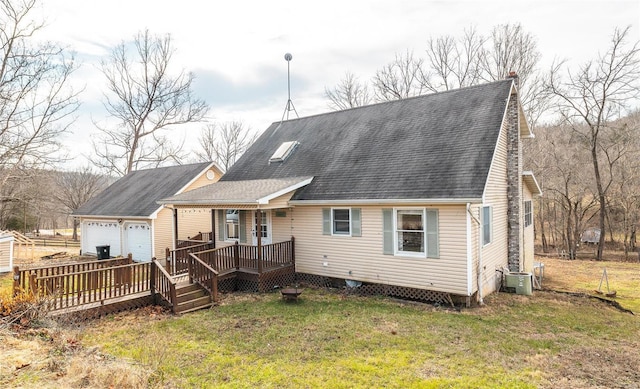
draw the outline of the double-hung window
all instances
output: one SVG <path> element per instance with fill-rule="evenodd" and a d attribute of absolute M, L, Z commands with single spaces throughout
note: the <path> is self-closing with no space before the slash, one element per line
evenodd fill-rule
<path fill-rule="evenodd" d="M 425 253 L 425 247 L 424 210 L 396 210 L 396 226 L 395 230 L 396 238 L 396 251 L 399 253 Z"/>
<path fill-rule="evenodd" d="M 362 231 L 361 208 L 322 208 L 322 231 L 323 235 L 360 237 L 362 235 Z"/>
<path fill-rule="evenodd" d="M 438 211 L 434 209 L 416 208 L 409 208 L 405 209 L 383 209 L 384 241 L 384 253 L 405 256 L 411 256 L 437 258 L 439 256 L 438 231 Z"/>
<path fill-rule="evenodd" d="M 482 237 L 483 245 L 487 245 L 487 244 L 491 243 L 492 237 L 492 230 L 491 232 L 492 224 L 492 210 L 490 206 L 483 206 L 482 209 Z"/>
<path fill-rule="evenodd" d="M 332 235 L 351 235 L 351 208 L 334 208 L 331 213 L 332 223 Z"/>
<path fill-rule="evenodd" d="M 239 211 L 236 209 L 226 209 L 225 230 L 225 240 L 239 240 Z"/>
<path fill-rule="evenodd" d="M 527 227 L 531 225 L 533 220 L 532 219 L 532 201 L 530 200 L 526 200 L 528 201 L 524 201 L 524 227 Z"/>

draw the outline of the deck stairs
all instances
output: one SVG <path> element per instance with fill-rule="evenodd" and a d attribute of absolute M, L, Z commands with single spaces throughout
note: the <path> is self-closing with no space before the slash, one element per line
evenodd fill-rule
<path fill-rule="evenodd" d="M 176 293 L 177 305 L 175 311 L 176 314 L 180 314 L 194 311 L 211 307 L 213 304 L 210 294 L 201 286 L 195 283 L 189 283 L 188 281 L 184 281 L 176 284 Z"/>

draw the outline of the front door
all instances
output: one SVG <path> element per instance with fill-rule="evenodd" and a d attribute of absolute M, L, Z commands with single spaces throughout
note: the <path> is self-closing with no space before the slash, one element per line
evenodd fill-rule
<path fill-rule="evenodd" d="M 255 211 L 254 213 L 252 230 L 253 234 L 253 245 L 257 245 L 257 233 L 261 233 L 261 245 L 266 245 L 272 243 L 271 234 L 271 228 L 270 211 Z M 261 223 L 260 227 L 257 226 L 257 212 L 261 212 Z"/>

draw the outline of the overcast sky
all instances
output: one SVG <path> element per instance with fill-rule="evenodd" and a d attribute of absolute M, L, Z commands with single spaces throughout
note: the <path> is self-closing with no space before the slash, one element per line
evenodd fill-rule
<path fill-rule="evenodd" d="M 518 23 L 536 37 L 542 57 L 542 67 L 546 67 L 557 57 L 579 64 L 606 50 L 614 28 L 632 26 L 631 39 L 640 40 L 640 1 L 599 0 L 503 1 L 432 1 L 384 0 L 265 1 L 139 0 L 45 0 L 41 8 L 48 24 L 42 36 L 74 50 L 81 66 L 74 76 L 74 84 L 86 88 L 80 97 L 83 103 L 72 133 L 64 140 L 75 159 L 71 166 L 83 165 L 87 160 L 81 155 L 91 153 L 90 136 L 96 132 L 90 119 L 103 120 L 105 115 L 101 104 L 103 75 L 98 70 L 99 61 L 106 57 L 112 48 L 123 41 L 130 41 L 137 32 L 146 29 L 155 34 L 171 33 L 176 51 L 173 66 L 195 73 L 195 92 L 211 106 L 209 121 L 240 120 L 259 133 L 282 117 L 287 100 L 287 65 L 283 54 L 291 52 L 292 100 L 300 117 L 329 111 L 323 88 L 335 86 L 348 70 L 365 81 L 371 78 L 376 70 L 393 59 L 395 54 L 411 50 L 422 57 L 428 37 L 446 34 L 460 35 L 466 27 L 475 26 L 478 32 L 486 35 L 497 24 Z M 201 125 L 177 132 L 175 138 L 187 137 L 187 144 L 195 145 Z"/>

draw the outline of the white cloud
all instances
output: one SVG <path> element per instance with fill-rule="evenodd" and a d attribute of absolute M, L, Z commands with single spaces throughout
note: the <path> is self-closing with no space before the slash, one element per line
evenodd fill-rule
<path fill-rule="evenodd" d="M 394 54 L 409 49 L 421 56 L 429 36 L 459 34 L 472 25 L 486 35 L 495 24 L 521 23 L 525 30 L 535 35 L 543 56 L 542 63 L 546 67 L 555 58 L 565 58 L 581 62 L 594 57 L 606 48 L 614 28 L 632 25 L 632 38 L 640 40 L 640 1 L 580 1 L 576 0 L 510 1 L 396 1 L 380 0 L 304 2 L 283 0 L 216 2 L 194 0 L 124 1 L 48 0 L 40 7 L 48 22 L 43 38 L 61 42 L 78 53 L 78 58 L 87 61 L 76 75 L 76 83 L 88 85 L 82 97 L 86 102 L 72 140 L 77 143 L 86 141 L 91 133 L 89 115 L 104 115 L 99 108 L 103 82 L 97 66 L 113 46 L 146 28 L 155 34 L 171 33 L 176 49 L 174 66 L 196 72 L 196 89 L 212 106 L 212 114 L 216 120 L 241 120 L 255 128 L 264 129 L 272 122 L 280 119 L 286 103 L 286 63 L 283 58 L 286 52 L 292 53 L 292 98 L 300 115 L 305 116 L 325 111 L 324 86 L 334 86 L 348 70 L 354 73 L 364 81 L 370 78 L 378 68 L 393 59 Z"/>

